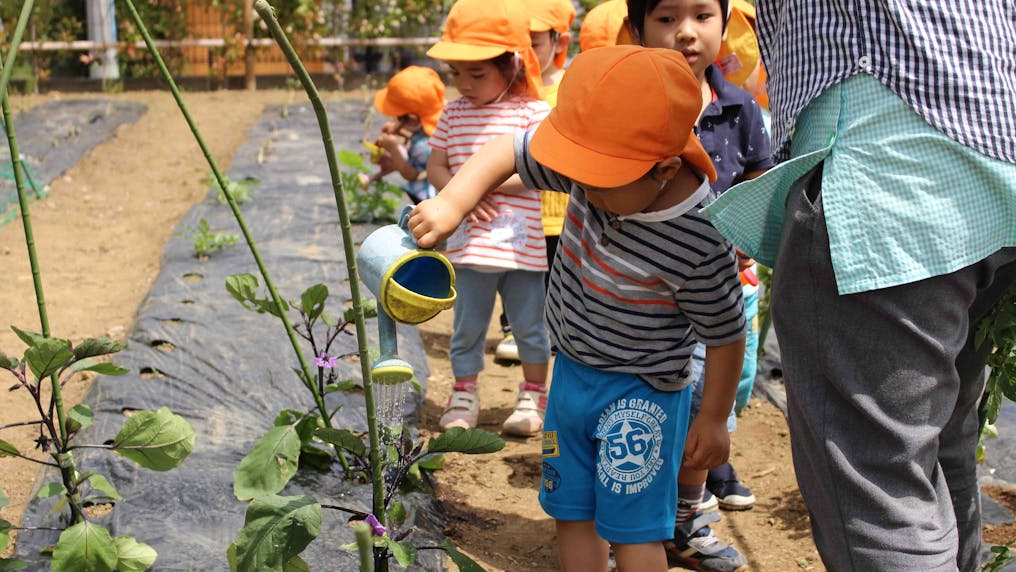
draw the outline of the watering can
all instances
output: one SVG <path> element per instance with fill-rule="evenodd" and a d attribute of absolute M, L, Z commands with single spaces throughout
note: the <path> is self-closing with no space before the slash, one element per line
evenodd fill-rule
<path fill-rule="evenodd" d="M 381 358 L 371 368 L 373 381 L 383 384 L 395 384 L 407 381 L 413 377 L 412 366 L 398 357 L 395 322 L 413 325 L 427 321 L 453 305 L 456 296 L 454 271 L 450 262 L 441 254 L 432 250 L 420 249 L 408 228 L 408 219 L 413 206 L 403 208 L 398 224 L 385 225 L 371 233 L 362 243 L 357 253 L 357 262 L 361 280 L 376 297 Z"/>

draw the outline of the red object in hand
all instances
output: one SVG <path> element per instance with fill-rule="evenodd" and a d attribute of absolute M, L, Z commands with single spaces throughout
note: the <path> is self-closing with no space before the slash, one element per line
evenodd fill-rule
<path fill-rule="evenodd" d="M 743 285 L 758 286 L 759 280 L 757 276 L 751 268 L 748 268 L 740 272 L 741 281 Z"/>

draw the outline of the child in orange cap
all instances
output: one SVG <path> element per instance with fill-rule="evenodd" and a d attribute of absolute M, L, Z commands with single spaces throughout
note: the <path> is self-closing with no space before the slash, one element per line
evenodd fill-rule
<path fill-rule="evenodd" d="M 591 9 L 583 18 L 579 34 L 580 48 L 583 52 L 596 47 L 610 46 L 631 43 L 626 29 L 623 25 L 627 12 L 627 6 L 625 0 L 608 0 Z"/>
<path fill-rule="evenodd" d="M 530 37 L 540 65 L 544 91 L 543 98 L 552 108 L 556 103 L 559 83 L 564 71 L 571 35 L 570 29 L 575 16 L 575 9 L 570 0 L 523 0 L 530 19 Z M 544 192 L 541 196 L 542 219 L 546 241 L 548 264 L 552 264 L 556 253 L 556 247 L 563 223 L 563 218 L 567 204 L 567 196 L 560 193 Z M 500 321 L 503 337 L 495 349 L 495 359 L 506 362 L 519 362 L 518 347 L 505 312 L 500 313 Z"/>
<path fill-rule="evenodd" d="M 698 80 L 683 57 L 676 51 L 619 45 L 591 50 L 575 57 L 561 84 L 559 103 L 537 130 L 495 139 L 474 155 L 436 198 L 419 204 L 408 224 L 421 247 L 431 246 L 446 237 L 486 194 L 517 172 L 526 186 L 571 194 L 558 263 L 552 269 L 545 313 L 557 351 L 544 429 L 541 505 L 556 521 L 559 553 L 564 570 L 605 570 L 611 544 L 619 569 L 662 571 L 668 566 L 662 542 L 673 537 L 677 497 L 677 473 L 683 452 L 688 465 L 703 469 L 725 462 L 730 451 L 726 420 L 734 398 L 744 350 L 745 322 L 734 249 L 698 212 L 715 197 L 709 182 L 717 177 L 712 162 L 692 130 L 700 112 Z M 689 428 L 692 374 L 689 361 L 697 339 L 706 343 L 709 366 L 701 412 Z M 638 95 L 638 113 L 620 114 L 616 110 L 629 108 L 633 93 Z"/>
<path fill-rule="evenodd" d="M 436 191 L 427 179 L 426 167 L 431 153 L 429 138 L 433 134 L 444 105 L 445 85 L 434 70 L 418 66 L 409 66 L 396 74 L 390 79 L 386 87 L 374 95 L 374 106 L 380 113 L 395 118 L 382 127 L 382 132 L 374 144 L 384 152 L 378 159 L 381 170 L 373 175 L 361 179 L 361 185 L 365 188 L 378 179 L 396 170 L 407 182 L 403 189 L 415 205 L 436 195 Z"/>
<path fill-rule="evenodd" d="M 440 429 L 477 426 L 479 411 L 477 379 L 484 366 L 483 356 L 486 334 L 497 293 L 501 296 L 517 342 L 523 377 L 514 409 L 502 426 L 504 433 L 520 436 L 536 435 L 542 428 L 550 347 L 542 311 L 545 289 L 543 278 L 547 262 L 538 193 L 517 186 L 496 191 L 487 196 L 483 205 L 448 238 L 445 254 L 455 267 L 458 293 L 454 305 L 453 333 L 450 342 L 450 359 L 455 380 L 453 390 L 439 423 Z M 540 67 L 529 36 L 530 19 L 519 0 L 459 0 L 451 7 L 440 41 L 427 51 L 428 56 L 447 62 L 456 88 L 463 96 L 447 104 L 431 140 L 432 152 L 427 169 L 429 178 L 439 192 L 477 149 L 494 137 L 537 126 L 550 109 L 541 99 L 542 87 Z"/>
<path fill-rule="evenodd" d="M 765 129 L 761 109 L 751 94 L 726 80 L 716 61 L 728 31 L 729 0 L 628 0 L 630 34 L 644 46 L 675 50 L 686 57 L 700 84 L 700 115 L 695 132 L 717 167 L 718 179 L 712 186 L 716 194 L 722 194 L 734 184 L 757 177 L 773 166 L 768 135 Z M 747 559 L 734 548 L 716 537 L 709 525 L 721 519 L 715 512 L 716 506 L 730 510 L 749 510 L 757 500 L 750 490 L 742 484 L 730 462 L 703 470 L 696 467 L 682 467 L 679 477 L 679 509 L 676 515 L 674 541 L 667 546 L 672 563 L 699 569 L 728 572 L 747 568 Z M 746 314 L 750 321 L 744 360 L 748 365 L 742 371 L 743 384 L 750 387 L 756 374 L 758 333 L 757 329 L 758 291 L 753 272 L 754 260 L 739 255 Z M 695 397 L 701 394 L 699 387 L 712 364 L 705 362 L 705 347 L 698 347 L 693 357 L 693 368 L 697 373 Z M 736 412 L 729 410 L 728 427 L 732 432 L 736 427 Z M 693 399 L 692 416 L 697 412 L 697 399 Z"/>

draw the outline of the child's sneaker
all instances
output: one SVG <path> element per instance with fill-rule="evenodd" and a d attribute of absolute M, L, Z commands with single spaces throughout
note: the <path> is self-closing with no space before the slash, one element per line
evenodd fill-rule
<path fill-rule="evenodd" d="M 736 550 L 715 536 L 708 524 L 721 520 L 717 513 L 705 513 L 700 511 L 689 521 L 674 528 L 675 539 L 663 542 L 669 564 L 689 568 L 703 572 L 742 572 L 748 569 L 747 559 Z"/>
<path fill-rule="evenodd" d="M 534 435 L 541 431 L 543 423 L 543 418 L 546 408 L 546 390 L 544 385 L 529 382 L 525 382 L 520 385 L 520 389 L 514 410 L 507 420 L 503 423 L 503 432 L 508 435 L 526 437 Z"/>
<path fill-rule="evenodd" d="M 752 508 L 757 499 L 748 488 L 741 484 L 731 464 L 725 463 L 714 469 L 709 470 L 707 478 L 706 487 L 718 500 L 720 508 L 727 510 L 746 510 Z"/>
<path fill-rule="evenodd" d="M 477 427 L 479 408 L 479 399 L 476 393 L 468 391 L 453 391 L 439 422 L 439 426 L 442 432 L 454 427 L 460 427 L 466 429 Z"/>
<path fill-rule="evenodd" d="M 512 333 L 508 333 L 497 345 L 495 351 L 495 359 L 499 361 L 515 362 L 519 362 L 520 360 L 518 348 L 516 341 Z"/>
<path fill-rule="evenodd" d="M 715 496 L 706 488 L 704 491 L 702 500 L 699 506 L 699 510 L 706 512 L 716 512 L 719 507 L 719 503 L 716 496 Z"/>

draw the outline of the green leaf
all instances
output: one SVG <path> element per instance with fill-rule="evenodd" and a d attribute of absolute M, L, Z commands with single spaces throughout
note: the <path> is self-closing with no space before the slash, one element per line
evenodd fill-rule
<path fill-rule="evenodd" d="M 106 529 L 93 523 L 85 521 L 72 526 L 61 533 L 53 554 L 52 567 L 52 572 L 113 572 L 118 562 L 116 545 Z"/>
<path fill-rule="evenodd" d="M 12 325 L 11 328 L 22 341 L 30 347 L 35 345 L 39 341 L 46 339 L 48 339 L 38 333 L 30 332 L 22 330 Z"/>
<path fill-rule="evenodd" d="M 2 508 L 8 505 L 10 501 L 8 497 L 7 497 L 2 489 L 0 489 L 0 508 Z"/>
<path fill-rule="evenodd" d="M 352 389 L 356 387 L 356 383 L 353 379 L 348 379 L 336 383 L 325 385 L 325 394 L 342 391 L 346 391 Z"/>
<path fill-rule="evenodd" d="M 310 572 L 310 569 L 308 565 L 303 559 L 298 556 L 295 556 L 287 562 L 284 568 L 284 572 Z"/>
<path fill-rule="evenodd" d="M 460 572 L 484 572 L 483 568 L 470 558 L 458 550 L 456 546 L 447 538 L 442 541 L 441 546 L 456 565 Z"/>
<path fill-rule="evenodd" d="M 16 369 L 20 362 L 17 358 L 9 357 L 4 353 L 0 350 L 0 368 L 5 369 L 11 370 Z"/>
<path fill-rule="evenodd" d="M 362 439 L 348 430 L 332 428 L 322 428 L 315 432 L 316 436 L 326 442 L 348 451 L 358 456 L 363 457 L 366 452 L 366 447 Z"/>
<path fill-rule="evenodd" d="M 110 499 L 119 500 L 123 501 L 123 498 L 109 481 L 103 475 L 96 474 L 89 477 L 88 480 L 93 489 L 97 490 Z"/>
<path fill-rule="evenodd" d="M 137 412 L 125 422 L 121 430 L 114 440 L 112 447 L 118 453 L 149 469 L 159 471 L 167 471 L 180 465 L 193 450 L 195 441 L 195 430 L 183 417 L 175 414 L 165 407 L 156 410 L 148 410 Z"/>
<path fill-rule="evenodd" d="M 146 544 L 137 542 L 134 538 L 126 536 L 121 536 L 114 539 L 114 543 L 117 550 L 117 568 L 118 572 L 142 572 L 151 568 L 157 557 L 157 552 Z"/>
<path fill-rule="evenodd" d="M 392 505 L 389 512 L 389 522 L 395 526 L 400 526 L 405 522 L 407 515 L 405 507 L 401 501 L 395 500 Z"/>
<path fill-rule="evenodd" d="M 14 559 L 0 558 L 0 572 L 14 572 L 24 570 L 28 567 L 27 563 L 18 559 Z"/>
<path fill-rule="evenodd" d="M 255 311 L 256 307 L 248 306 L 248 302 L 255 300 L 258 286 L 258 279 L 249 273 L 243 273 L 232 275 L 227 277 L 225 285 L 228 292 L 246 308 Z"/>
<path fill-rule="evenodd" d="M 41 486 L 36 496 L 39 498 L 46 498 L 61 495 L 65 495 L 67 491 L 64 484 L 60 482 L 49 482 Z"/>
<path fill-rule="evenodd" d="M 417 550 L 407 542 L 398 542 L 390 539 L 387 546 L 400 565 L 405 568 L 408 567 L 415 562 L 417 555 Z"/>
<path fill-rule="evenodd" d="M 12 529 L 12 525 L 7 521 L 3 519 L 0 519 L 0 554 L 3 554 L 7 549 L 9 545 L 10 538 L 9 537 L 9 531 Z"/>
<path fill-rule="evenodd" d="M 72 408 L 68 413 L 66 423 L 68 432 L 77 432 L 90 426 L 93 421 L 93 413 L 90 407 L 85 404 L 78 404 Z"/>
<path fill-rule="evenodd" d="M 468 454 L 476 454 L 491 453 L 501 450 L 505 445 L 504 440 L 496 434 L 482 429 L 466 429 L 458 427 L 453 427 L 438 437 L 430 439 L 427 449 L 428 453 L 458 452 Z"/>
<path fill-rule="evenodd" d="M 16 456 L 20 455 L 20 451 L 13 445 L 3 440 L 0 440 L 0 458 L 5 457 L 12 456 Z"/>
<path fill-rule="evenodd" d="M 302 293 L 301 298 L 301 306 L 311 322 L 315 321 L 321 314 L 324 309 L 324 305 L 329 293 L 327 286 L 323 284 L 315 284 Z"/>
<path fill-rule="evenodd" d="M 332 327 L 336 326 L 339 322 L 337 318 L 328 313 L 323 311 L 321 314 L 321 319 L 327 326 Z"/>
<path fill-rule="evenodd" d="M 122 342 L 113 340 L 107 337 L 85 339 L 73 349 L 74 357 L 79 360 L 94 357 L 115 353 L 124 349 L 128 346 Z"/>
<path fill-rule="evenodd" d="M 232 542 L 227 549 L 227 562 L 229 566 L 230 572 L 237 572 L 236 559 L 236 542 Z"/>
<path fill-rule="evenodd" d="M 443 455 L 439 454 L 430 455 L 416 463 L 419 468 L 424 470 L 435 471 L 440 469 L 444 466 L 446 459 Z"/>
<path fill-rule="evenodd" d="M 247 500 L 276 493 L 282 490 L 296 472 L 298 468 L 301 443 L 297 425 L 273 427 L 260 439 L 255 444 L 234 471 L 234 494 L 238 500 Z"/>
<path fill-rule="evenodd" d="M 130 371 L 115 364 L 107 362 L 96 362 L 86 359 L 74 363 L 71 368 L 73 372 L 90 371 L 105 375 L 114 376 L 124 375 Z"/>
<path fill-rule="evenodd" d="M 349 150 L 341 150 L 336 154 L 340 162 L 347 167 L 359 170 L 366 169 L 363 158 L 360 154 Z"/>
<path fill-rule="evenodd" d="M 69 341 L 56 338 L 45 338 L 39 340 L 25 352 L 25 360 L 37 379 L 43 379 L 56 372 L 70 361 L 73 357 Z"/>
<path fill-rule="evenodd" d="M 284 572 L 286 564 L 305 549 L 308 544 L 319 535 L 322 519 L 321 505 L 311 496 L 289 497 L 269 495 L 252 501 L 246 511 L 244 527 L 239 531 L 236 543 L 236 568 L 241 571 Z"/>

